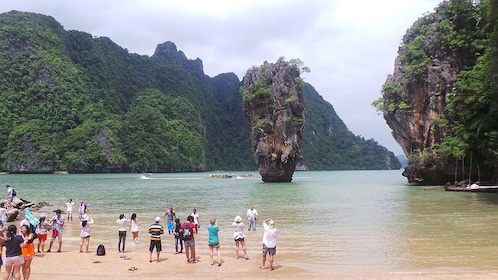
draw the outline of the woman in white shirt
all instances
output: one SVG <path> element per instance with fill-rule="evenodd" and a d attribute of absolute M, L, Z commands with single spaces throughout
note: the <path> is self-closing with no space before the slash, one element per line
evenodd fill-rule
<path fill-rule="evenodd" d="M 94 223 L 93 219 L 92 218 L 85 214 L 82 217 L 82 221 L 80 222 L 81 226 L 81 230 L 80 235 L 81 239 L 80 246 L 80 253 L 84 252 L 83 251 L 82 249 L 84 244 L 86 243 L 86 253 L 89 253 L 89 244 L 91 232 L 90 225 Z"/>
<path fill-rule="evenodd" d="M 117 219 L 116 221 L 118 225 L 118 234 L 119 238 L 118 245 L 118 251 L 121 253 L 125 251 L 125 247 L 126 233 L 127 229 L 126 228 L 126 222 L 130 220 L 123 214 L 120 214 L 118 221 Z M 121 247 L 121 243 L 122 245 L 122 250 Z"/>
<path fill-rule="evenodd" d="M 242 247 L 242 249 L 244 253 L 245 259 L 248 260 L 249 258 L 247 254 L 245 242 L 245 237 L 244 228 L 245 226 L 243 222 L 242 224 L 242 219 L 240 216 L 236 216 L 233 223 L 232 222 L 232 227 L 234 231 L 233 233 L 233 237 L 236 245 L 236 259 L 240 258 L 239 257 L 239 243 Z"/>

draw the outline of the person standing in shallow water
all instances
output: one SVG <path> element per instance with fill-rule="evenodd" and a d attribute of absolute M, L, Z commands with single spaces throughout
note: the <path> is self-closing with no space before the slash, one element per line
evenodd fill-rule
<path fill-rule="evenodd" d="M 192 214 L 191 212 L 190 216 L 193 217 L 193 223 L 195 226 L 195 232 L 197 235 L 198 231 L 198 230 L 200 226 L 200 221 L 199 216 L 196 209 L 194 207 Z"/>
<path fill-rule="evenodd" d="M 175 224 L 174 221 L 176 217 L 176 214 L 172 206 L 166 212 L 163 218 L 166 218 L 166 223 L 168 231 L 168 234 L 170 234 L 174 233 L 174 228 Z"/>
<path fill-rule="evenodd" d="M 256 209 L 255 210 L 254 205 L 250 205 L 250 209 L 247 210 L 247 214 L 248 227 L 248 231 L 250 231 L 252 227 L 253 231 L 257 230 L 256 229 L 256 225 L 258 218 L 258 213 Z"/>
<path fill-rule="evenodd" d="M 273 270 L 274 256 L 276 254 L 277 240 L 277 230 L 275 227 L 274 221 L 270 219 L 266 219 L 263 223 L 264 228 L 263 241 L 263 245 L 262 254 L 263 252 L 262 261 L 262 266 L 259 268 L 265 269 L 266 259 L 266 255 L 269 254 L 269 270 L 271 271 Z"/>
<path fill-rule="evenodd" d="M 118 252 L 123 253 L 124 253 L 125 249 L 126 233 L 127 232 L 126 223 L 127 222 L 129 221 L 125 215 L 124 214 L 120 214 L 119 219 L 115 221 L 118 225 L 118 239 L 119 237 L 118 246 Z"/>

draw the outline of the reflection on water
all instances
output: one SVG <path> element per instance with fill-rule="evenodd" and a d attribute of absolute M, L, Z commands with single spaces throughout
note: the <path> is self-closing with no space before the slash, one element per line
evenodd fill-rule
<path fill-rule="evenodd" d="M 262 219 L 273 218 L 279 231 L 277 257 L 280 265 L 297 268 L 301 271 L 325 270 L 344 271 L 397 271 L 462 269 L 492 269 L 496 261 L 497 236 L 498 232 L 497 219 L 498 196 L 494 194 L 444 192 L 441 188 L 423 188 L 407 186 L 399 171 L 334 171 L 330 172 L 296 172 L 292 183 L 267 184 L 261 181 L 258 174 L 250 178 L 213 179 L 208 173 L 154 174 L 148 179 L 140 179 L 140 174 L 57 175 L 2 175 L 3 182 L 14 186 L 19 196 L 31 201 L 47 201 L 63 209 L 63 200 L 70 198 L 77 201 L 83 198 L 88 204 L 96 223 L 93 228 L 92 244 L 103 243 L 112 250 L 117 240 L 115 221 L 120 213 L 137 213 L 142 224 L 147 225 L 157 216 L 163 216 L 166 209 L 173 205 L 182 221 L 196 207 L 200 215 L 202 228 L 198 238 L 200 254 L 206 249 L 207 235 L 204 229 L 210 217 L 216 217 L 219 221 L 221 242 L 227 255 L 233 254 L 231 223 L 236 215 L 244 216 L 250 204 L 254 204 Z M 257 231 L 248 233 L 246 240 L 249 254 L 254 257 L 259 257 L 261 248 L 262 227 L 259 222 Z M 75 249 L 78 244 L 79 227 L 75 226 L 65 234 L 69 249 Z M 141 234 L 143 250 L 147 250 L 147 235 L 145 229 Z M 165 250 L 173 250 L 172 239 L 166 239 Z"/>

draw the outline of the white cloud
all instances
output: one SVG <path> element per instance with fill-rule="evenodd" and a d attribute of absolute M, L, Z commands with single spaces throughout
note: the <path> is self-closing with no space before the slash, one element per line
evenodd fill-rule
<path fill-rule="evenodd" d="M 0 12 L 15 10 L 34 12 L 52 16 L 68 30 L 79 30 L 98 36 L 108 37 L 122 47 L 140 54 L 152 55 L 157 45 L 170 40 L 191 59 L 200 58 L 203 62 L 205 73 L 210 76 L 233 71 L 241 78 L 250 67 L 259 65 L 264 61 L 274 62 L 280 57 L 301 59 L 312 71 L 302 76 L 332 105 L 351 131 L 368 139 L 373 138 L 382 145 L 400 155 L 401 150 L 390 134 L 390 130 L 382 119 L 369 104 L 380 96 L 380 89 L 387 75 L 392 72 L 397 49 L 403 35 L 416 19 L 435 8 L 441 0 L 328 0 L 237 0 L 188 0 L 182 1 L 160 0 L 89 0 L 85 1 L 33 0 L 1 0 Z"/>

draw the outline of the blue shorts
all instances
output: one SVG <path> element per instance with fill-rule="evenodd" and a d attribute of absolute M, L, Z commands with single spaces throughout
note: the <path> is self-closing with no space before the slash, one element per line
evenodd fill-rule
<path fill-rule="evenodd" d="M 172 220 L 171 222 L 167 222 L 167 227 L 168 231 L 173 231 L 175 227 L 175 224 Z"/>

